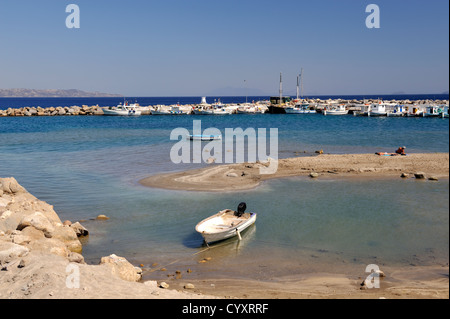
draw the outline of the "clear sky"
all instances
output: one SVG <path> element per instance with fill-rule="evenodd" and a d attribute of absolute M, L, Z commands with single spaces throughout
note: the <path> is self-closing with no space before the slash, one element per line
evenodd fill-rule
<path fill-rule="evenodd" d="M 117 93 L 127 96 L 185 96 L 278 94 L 279 72 L 283 73 L 284 93 L 295 94 L 297 74 L 304 68 L 304 95 L 334 94 L 442 93 L 449 89 L 449 1 L 445 0 L 317 0 L 313 1 L 291 0 L 160 0 L 156 1 L 146 0 L 0 0 L 0 88 L 71 89 Z M 66 6 L 73 3 L 80 7 L 80 29 L 66 28 Z M 373 3 L 380 7 L 380 29 L 366 28 L 366 6 Z"/>

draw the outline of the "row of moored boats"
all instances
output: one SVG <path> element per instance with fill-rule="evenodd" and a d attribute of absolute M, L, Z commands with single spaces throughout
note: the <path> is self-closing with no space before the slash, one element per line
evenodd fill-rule
<path fill-rule="evenodd" d="M 286 114 L 308 114 L 341 115 L 367 116 L 408 117 L 437 117 L 448 118 L 448 104 L 436 104 L 432 103 L 422 104 L 401 104 L 381 101 L 357 104 L 353 103 L 311 103 L 304 100 L 295 100 L 289 103 L 282 105 L 274 105 L 267 101 L 261 101 L 254 103 L 232 104 L 222 104 L 220 101 L 209 105 L 203 97 L 202 103 L 195 105 L 170 105 L 172 106 L 160 105 L 143 107 L 136 103 L 130 104 L 126 102 L 114 107 L 102 107 L 104 115 L 133 116 L 139 116 L 143 114 L 160 115 L 184 115 L 188 114 L 201 115 L 215 115 L 248 114 L 281 113 Z"/>

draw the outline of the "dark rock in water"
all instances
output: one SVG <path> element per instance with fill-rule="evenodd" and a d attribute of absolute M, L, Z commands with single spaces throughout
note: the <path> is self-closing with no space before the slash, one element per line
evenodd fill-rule
<path fill-rule="evenodd" d="M 408 178 L 409 176 L 410 175 L 406 173 L 402 173 L 401 176 L 401 178 Z"/>
<path fill-rule="evenodd" d="M 438 181 L 438 178 L 434 176 L 432 176 L 427 179 L 433 181 Z"/>
<path fill-rule="evenodd" d="M 414 174 L 415 178 L 418 179 L 425 179 L 425 173 L 422 172 L 418 172 Z"/>

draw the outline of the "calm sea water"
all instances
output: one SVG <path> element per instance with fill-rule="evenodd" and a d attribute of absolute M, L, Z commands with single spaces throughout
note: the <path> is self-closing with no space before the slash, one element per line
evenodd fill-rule
<path fill-rule="evenodd" d="M 395 179 L 391 180 L 327 179 L 292 178 L 267 182 L 257 189 L 236 193 L 212 193 L 173 191 L 146 188 L 138 184 L 138 180 L 152 174 L 200 167 L 206 164 L 171 164 L 169 151 L 175 142 L 168 139 L 173 128 L 182 127 L 192 130 L 193 120 L 202 120 L 202 128 L 217 127 L 223 132 L 225 128 L 279 128 L 279 157 L 291 157 L 300 153 L 313 156 L 315 150 L 322 149 L 327 153 L 371 153 L 379 151 L 392 151 L 400 145 L 406 145 L 409 152 L 449 152 L 449 120 L 439 118 L 371 118 L 347 116 L 342 117 L 273 115 L 233 115 L 224 117 L 190 116 L 159 117 L 143 116 L 137 118 L 93 116 L 89 117 L 38 117 L 0 118 L 0 177 L 13 176 L 35 196 L 52 204 L 62 219 L 77 220 L 86 219 L 85 225 L 92 233 L 84 246 L 84 255 L 87 261 L 97 263 L 101 256 L 117 253 L 137 264 L 143 263 L 147 267 L 156 261 L 161 266 L 177 261 L 166 268 L 170 271 L 184 267 L 194 269 L 192 276 L 249 276 L 248 269 L 252 269 L 250 276 L 259 279 L 269 279 L 280 275 L 316 271 L 338 272 L 362 269 L 369 263 L 397 266 L 441 264 L 448 262 L 449 240 L 449 181 L 444 179 L 437 182 Z M 231 240 L 209 251 L 203 252 L 202 239 L 193 229 L 198 221 L 224 208 L 235 209 L 240 201 L 245 201 L 249 210 L 259 212 L 257 224 L 247 231 L 242 242 Z M 89 220 L 100 213 L 112 218 L 103 222 Z M 150 278 L 166 275 L 159 272 L 145 273 Z M 198 264 L 199 260 L 208 256 L 213 258 L 209 263 Z"/>

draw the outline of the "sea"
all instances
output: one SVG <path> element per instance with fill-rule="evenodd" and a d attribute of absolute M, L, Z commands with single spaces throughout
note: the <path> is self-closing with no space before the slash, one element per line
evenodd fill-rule
<path fill-rule="evenodd" d="M 97 264 L 102 256 L 114 254 L 125 257 L 135 265 L 142 265 L 145 279 L 161 280 L 180 269 L 186 278 L 249 278 L 270 282 L 284 276 L 312 273 L 331 273 L 364 276 L 367 264 L 375 264 L 384 267 L 448 266 L 449 250 L 449 179 L 441 179 L 437 182 L 395 178 L 344 178 L 334 175 L 324 178 L 294 177 L 267 181 L 255 189 L 236 192 L 210 192 L 176 191 L 145 187 L 138 183 L 140 179 L 156 174 L 205 167 L 206 163 L 173 163 L 169 155 L 177 140 L 170 140 L 170 133 L 178 127 L 193 131 L 193 120 L 201 120 L 202 128 L 216 128 L 223 132 L 228 128 L 278 128 L 278 157 L 316 156 L 315 151 L 322 150 L 327 154 L 392 152 L 400 146 L 406 146 L 408 153 L 432 152 L 449 152 L 449 120 L 441 118 L 384 118 L 344 116 L 265 114 L 253 115 L 238 114 L 225 116 L 150 116 L 128 117 L 85 116 L 33 117 L 0 117 L 0 177 L 12 176 L 34 196 L 51 204 L 62 220 L 81 221 L 91 234 L 83 241 L 83 255 L 88 263 Z M 256 223 L 245 232 L 241 241 L 232 239 L 207 248 L 194 228 L 199 221 L 225 208 L 236 209 L 240 202 L 246 202 L 247 210 L 259 213 Z M 0 108 L 31 106 L 113 105 L 123 102 L 122 98 L 0 98 Z M 136 101 L 142 105 L 199 103 L 202 97 L 137 97 Z M 448 95 L 380 96 L 385 99 L 448 99 Z M 222 103 L 241 103 L 247 100 L 263 100 L 269 97 L 222 97 Z M 99 213 L 108 216 L 106 221 L 94 220 Z M 379 97 L 341 96 L 358 99 Z M 221 97 L 206 97 L 209 103 Z"/>

